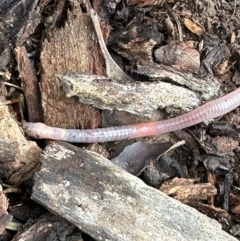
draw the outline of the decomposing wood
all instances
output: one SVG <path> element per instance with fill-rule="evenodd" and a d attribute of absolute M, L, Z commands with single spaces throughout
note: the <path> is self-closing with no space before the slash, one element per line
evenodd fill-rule
<path fill-rule="evenodd" d="M 41 103 L 41 96 L 40 91 L 39 84 L 33 64 L 30 60 L 27 54 L 25 47 L 17 47 L 15 50 L 16 57 L 18 64 L 18 68 L 19 74 L 21 78 L 24 91 L 25 99 L 27 103 L 28 115 L 28 120 L 32 122 L 43 122 L 43 113 Z"/>
<path fill-rule="evenodd" d="M 184 141 L 182 141 L 175 144 L 169 149 L 163 153 L 157 158 L 152 160 L 151 161 L 148 166 L 145 167 L 141 174 L 141 177 L 144 182 L 150 186 L 158 188 L 168 180 L 172 180 L 172 178 L 177 177 L 182 177 L 186 176 L 184 171 L 185 169 L 185 164 L 183 165 L 176 160 L 172 155 L 167 153 L 169 152 L 175 148 L 180 147 L 178 146 L 183 145 Z M 173 197 L 172 194 L 171 197 Z"/>
<path fill-rule="evenodd" d="M 237 240 L 225 232 L 221 230 L 221 226 L 217 221 L 213 220 L 193 209 L 169 197 L 157 190 L 144 184 L 142 181 L 116 166 L 100 155 L 90 151 L 85 151 L 79 148 L 66 143 L 55 142 L 47 146 L 42 157 L 43 166 L 41 170 L 35 174 L 35 183 L 33 190 L 32 199 L 46 207 L 51 211 L 65 218 L 84 232 L 88 234 L 97 240 L 112 240 L 116 241 L 141 240 L 233 240 Z"/>
<path fill-rule="evenodd" d="M 58 216 L 54 216 L 54 215 L 47 213 L 49 214 L 45 214 L 38 218 L 34 219 L 30 219 L 18 232 L 11 241 L 26 240 L 36 241 L 45 240 L 57 240 L 59 236 L 61 240 L 72 240 L 83 241 L 81 232 L 77 230 L 75 226 L 69 223 L 65 220 Z"/>
<path fill-rule="evenodd" d="M 0 184 L 0 234 L 2 234 L 6 227 L 8 223 L 12 220 L 12 216 L 8 214 L 7 210 L 8 206 L 8 201 L 3 192 L 2 187 Z"/>
<path fill-rule="evenodd" d="M 1 53 L 5 47 L 10 45 L 11 42 L 13 46 L 22 45 L 25 40 L 29 37 L 29 35 L 33 33 L 36 27 L 40 22 L 41 16 L 40 18 L 39 9 L 37 6 L 39 0 L 31 0 L 27 1 L 19 0 L 12 1 L 2 0 L 0 4 L 0 15 L 1 19 L 0 32 L 0 43 L 1 41 L 0 50 Z"/>
<path fill-rule="evenodd" d="M 232 138 L 228 136 L 216 136 L 218 137 L 207 138 L 203 141 L 202 142 L 202 147 L 205 151 L 206 153 L 220 157 L 230 157 L 234 156 L 234 150 L 236 150 L 237 149 L 239 145 L 239 141 Z"/>
<path fill-rule="evenodd" d="M 233 137 L 231 138 L 237 139 L 239 134 L 238 131 L 238 126 L 225 121 L 216 121 L 210 125 L 209 128 L 209 132 L 208 130 L 209 135 L 214 137 L 219 135 L 224 136 Z"/>
<path fill-rule="evenodd" d="M 44 23 L 46 28 L 45 32 L 47 36 L 48 35 L 51 33 L 52 29 L 57 28 L 57 27 L 59 24 L 61 22 L 64 10 L 66 7 L 66 1 L 68 0 L 60 0 L 62 1 L 57 1 L 54 5 L 54 13 L 47 17 Z M 43 7 L 47 5 L 51 0 L 40 0 L 39 5 L 41 7 Z M 76 4 L 77 3 L 73 1 L 72 4 Z"/>
<path fill-rule="evenodd" d="M 49 39 L 43 42 L 43 48 L 41 54 L 41 69 L 42 67 L 41 78 L 42 104 L 44 111 L 44 122 L 49 125 L 58 127 L 87 128 L 94 128 L 99 125 L 100 117 L 98 110 L 90 106 L 79 103 L 78 98 L 77 97 L 67 98 L 56 78 L 56 74 L 61 74 L 68 71 L 85 72 L 99 74 L 103 74 L 103 69 L 102 60 L 97 41 L 93 39 L 93 34 L 94 30 L 92 26 L 92 22 L 90 16 L 81 12 L 79 5 L 78 8 L 74 8 L 73 12 L 69 12 L 68 20 L 63 28 L 54 32 Z"/>
<path fill-rule="evenodd" d="M 62 75 L 58 75 L 59 79 L 67 97 L 77 96 L 80 102 L 94 106 L 98 108 L 112 110 L 116 109 L 120 111 L 126 111 L 130 113 L 151 118 L 152 113 L 158 109 L 178 108 L 184 111 L 188 111 L 193 108 L 199 106 L 201 102 L 194 92 L 182 87 L 177 86 L 173 87 L 170 83 L 158 82 L 138 82 L 126 81 L 122 82 L 112 81 L 108 78 L 103 76 L 73 73 L 69 73 Z"/>
<path fill-rule="evenodd" d="M 193 41 L 186 41 L 182 42 L 178 41 L 171 41 L 170 43 L 155 50 L 154 54 L 156 61 L 162 64 L 171 66 L 178 70 L 185 72 L 191 72 L 197 74 L 199 70 L 200 66 L 200 55 L 198 51 L 194 48 L 194 44 Z"/>
<path fill-rule="evenodd" d="M 2 149 L 1 150 L 1 159 L 0 166 L 7 180 L 12 184 L 16 186 L 23 182 L 25 180 L 29 179 L 33 174 L 40 166 L 40 155 L 42 151 L 35 142 L 27 141 L 23 134 L 23 133 L 13 115 L 10 111 L 10 107 L 5 106 L 1 101 L 0 103 L 0 142 L 5 148 Z M 2 157 L 6 156 L 8 153 L 8 157 L 2 160 Z M 9 148 L 6 148 L 7 143 L 9 144 Z M 9 151 L 11 153 L 9 156 Z M 12 158 L 10 161 L 10 156 Z"/>
<path fill-rule="evenodd" d="M 161 35 L 153 21 L 146 21 L 147 20 L 140 16 L 136 16 L 126 27 L 123 27 L 113 33 L 108 42 L 107 45 L 121 56 L 127 59 L 133 63 L 143 63 L 147 61 L 153 61 L 153 48 L 157 45 L 161 43 Z"/>
<path fill-rule="evenodd" d="M 16 44 L 19 46 L 23 45 L 23 44 L 26 40 L 35 30 L 40 23 L 41 19 L 40 9 L 38 6 L 38 0 L 34 0 L 30 5 L 29 3 L 29 10 L 22 14 L 26 14 L 27 16 L 27 18 L 25 18 L 25 22 L 22 26 L 20 30 L 17 35 L 17 40 Z M 21 4 L 18 5 L 22 5 L 21 9 L 25 9 L 26 4 L 23 0 Z M 15 20 L 19 21 L 20 17 Z"/>
<path fill-rule="evenodd" d="M 127 4 L 132 5 L 138 5 L 136 6 L 140 7 L 156 5 L 163 5 L 166 0 L 146 0 L 148 1 L 144 0 L 127 0 Z"/>
<path fill-rule="evenodd" d="M 208 74 L 214 75 L 213 74 L 213 70 L 220 64 L 223 59 L 225 59 L 229 58 L 231 54 L 230 53 L 229 49 L 224 45 L 222 46 L 215 46 L 215 48 L 209 52 L 205 58 L 206 59 L 203 59 L 201 66 L 199 70 L 199 76 L 204 77 Z"/>
<path fill-rule="evenodd" d="M 198 180 L 192 179 L 180 178 L 176 177 L 170 181 L 165 182 L 161 187 L 160 190 L 165 193 L 178 200 L 182 200 L 185 203 L 192 202 L 190 201 L 196 200 L 200 201 L 201 200 L 205 200 L 212 195 L 216 195 L 217 193 L 217 189 L 212 184 L 208 183 L 197 183 Z"/>

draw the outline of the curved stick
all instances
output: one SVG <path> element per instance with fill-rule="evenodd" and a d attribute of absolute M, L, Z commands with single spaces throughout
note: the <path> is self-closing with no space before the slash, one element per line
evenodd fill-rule
<path fill-rule="evenodd" d="M 50 127 L 42 123 L 29 123 L 27 122 L 23 124 L 23 128 L 26 134 L 35 138 L 41 139 L 45 138 L 55 140 L 61 140 L 69 142 L 84 143 L 106 142 L 150 136 L 157 135 L 182 129 L 219 116 L 226 114 L 240 105 L 240 88 L 216 100 L 207 103 L 186 114 L 173 118 L 161 121 L 127 125 L 103 128 L 80 130 L 74 129 L 65 129 Z"/>

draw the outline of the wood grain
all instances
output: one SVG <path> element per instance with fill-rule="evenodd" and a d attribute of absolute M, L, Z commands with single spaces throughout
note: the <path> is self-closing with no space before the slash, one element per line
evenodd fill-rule
<path fill-rule="evenodd" d="M 51 211 L 65 218 L 76 226 L 81 230 L 91 236 L 96 240 L 132 241 L 135 240 L 177 240 L 181 241 L 192 240 L 237 240 L 221 230 L 221 226 L 218 222 L 207 217 L 194 209 L 183 204 L 167 196 L 156 189 L 148 186 L 139 179 L 126 172 L 113 164 L 108 160 L 96 153 L 89 151 L 85 151 L 79 148 L 66 143 L 58 143 L 54 142 L 46 148 L 42 157 L 43 165 L 41 171 L 35 174 L 35 184 L 33 190 L 32 198 L 46 207 Z"/>
<path fill-rule="evenodd" d="M 79 103 L 78 98 L 67 98 L 59 82 L 56 77 L 57 74 L 61 74 L 68 71 L 83 72 L 99 74 L 103 74 L 103 61 L 100 54 L 97 42 L 94 35 L 94 31 L 90 17 L 79 10 L 75 9 L 74 12 L 69 12 L 68 20 L 63 29 L 58 30 L 51 35 L 48 40 L 43 41 L 43 48 L 41 54 L 41 65 L 42 69 L 41 74 L 41 80 L 42 100 L 44 112 L 45 123 L 53 126 L 69 128 L 67 127 L 78 128 L 93 128 L 99 125 L 100 117 L 98 110 L 90 106 Z"/>

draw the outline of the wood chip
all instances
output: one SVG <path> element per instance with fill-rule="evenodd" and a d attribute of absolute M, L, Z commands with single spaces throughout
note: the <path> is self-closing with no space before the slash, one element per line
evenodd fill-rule
<path fill-rule="evenodd" d="M 41 170 L 35 176 L 35 183 L 33 190 L 32 198 L 36 201 L 44 206 L 49 210 L 63 217 L 75 225 L 81 230 L 97 240 L 131 241 L 136 240 L 177 240 L 181 241 L 192 240 L 237 240 L 221 229 L 221 225 L 216 221 L 209 218 L 192 208 L 185 205 L 146 185 L 142 181 L 114 165 L 110 161 L 99 155 L 89 151 L 85 151 L 79 148 L 66 143 L 59 143 L 53 142 L 45 150 L 42 159 L 43 165 Z"/>
<path fill-rule="evenodd" d="M 93 75 L 68 73 L 63 75 L 58 75 L 59 78 L 67 97 L 78 96 L 80 102 L 94 106 L 98 108 L 103 109 L 124 111 L 141 116 L 151 117 L 152 113 L 158 109 L 179 108 L 184 111 L 187 111 L 198 106 L 200 102 L 195 93 L 185 88 L 177 86 L 173 87 L 171 84 L 162 82 L 133 82 L 125 80 L 123 84 L 123 82 L 112 81 L 106 77 Z"/>
<path fill-rule="evenodd" d="M 1 102 L 0 103 L 0 141 L 1 145 L 6 146 L 1 151 L 1 157 L 6 157 L 0 164 L 1 169 L 8 181 L 16 186 L 21 184 L 25 180 L 31 178 L 34 172 L 39 168 L 40 164 L 40 155 L 42 151 L 35 142 L 27 141 L 14 116 L 11 112 L 10 113 L 11 108 L 6 106 Z M 11 153 L 7 158 L 6 156 L 10 151 Z M 11 148 L 6 148 L 7 144 Z"/>

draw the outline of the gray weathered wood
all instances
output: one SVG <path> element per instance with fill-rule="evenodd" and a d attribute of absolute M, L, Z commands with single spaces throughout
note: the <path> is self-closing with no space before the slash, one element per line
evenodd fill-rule
<path fill-rule="evenodd" d="M 0 137 L 0 162 L 9 162 L 14 161 L 17 155 L 17 144 L 8 140 L 2 140 Z"/>
<path fill-rule="evenodd" d="M 143 65 L 136 65 L 136 70 L 134 70 L 134 73 L 140 75 L 147 76 L 153 81 L 167 81 L 172 84 L 172 88 L 178 88 L 178 86 L 189 89 L 195 92 L 198 97 L 202 100 L 210 100 L 217 97 L 221 94 L 220 84 L 217 78 L 213 76 L 208 76 L 205 78 L 199 78 L 190 72 L 185 71 L 183 72 L 177 70 L 169 66 L 165 66 L 161 64 L 152 63 L 145 66 Z"/>
<path fill-rule="evenodd" d="M 28 179 L 32 176 L 34 172 L 40 165 L 40 157 L 42 150 L 38 147 L 36 143 L 31 141 L 27 141 L 25 136 L 18 123 L 12 111 L 11 107 L 6 106 L 3 102 L 0 101 L 0 157 L 0 167 L 5 176 L 10 183 L 15 185 L 15 186 L 19 185 L 24 181 Z"/>
<path fill-rule="evenodd" d="M 201 101 L 194 92 L 188 89 L 162 82 L 141 82 L 137 81 L 133 82 L 125 80 L 124 82 L 111 81 L 108 77 L 93 75 L 86 74 L 69 73 L 62 75 L 58 75 L 60 81 L 68 98 L 76 95 L 81 103 L 89 104 L 101 109 L 103 109 L 124 111 L 141 116 L 151 117 L 152 113 L 158 109 L 167 109 L 171 108 L 180 109 L 184 111 L 188 111 L 200 105 Z"/>
<path fill-rule="evenodd" d="M 66 143 L 59 143 L 53 142 L 46 148 L 42 157 L 42 168 L 39 172 L 35 174 L 35 184 L 33 190 L 32 198 L 53 212 L 65 218 L 83 231 L 87 233 L 97 240 L 133 241 L 148 240 L 237 240 L 221 230 L 221 225 L 216 221 L 211 219 L 192 208 L 185 205 L 169 197 L 157 190 L 146 185 L 142 181 L 114 165 L 108 160 L 93 152 L 84 150 Z"/>

